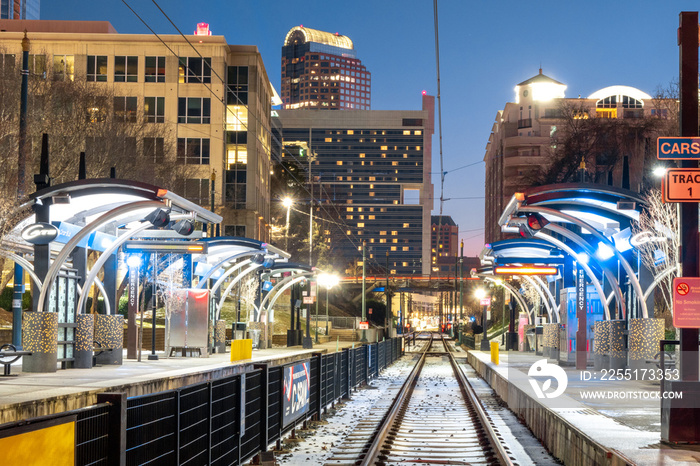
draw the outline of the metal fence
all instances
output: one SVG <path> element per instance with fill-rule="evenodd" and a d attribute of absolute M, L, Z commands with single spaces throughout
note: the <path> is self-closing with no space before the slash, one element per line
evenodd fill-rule
<path fill-rule="evenodd" d="M 284 366 L 269 367 L 259 363 L 245 373 L 162 392 L 129 398 L 120 393 L 98 395 L 99 404 L 82 409 L 0 426 L 0 438 L 23 434 L 34 425 L 38 431 L 56 423 L 75 422 L 75 465 L 142 465 L 241 464 L 274 444 L 298 424 L 309 418 L 316 418 L 336 400 L 349 396 L 352 389 L 378 376 L 380 371 L 402 355 L 402 338 L 394 338 L 382 342 L 369 344 L 329 354 L 315 354 L 310 358 L 293 364 L 309 363 L 309 410 L 301 418 L 283 427 Z"/>

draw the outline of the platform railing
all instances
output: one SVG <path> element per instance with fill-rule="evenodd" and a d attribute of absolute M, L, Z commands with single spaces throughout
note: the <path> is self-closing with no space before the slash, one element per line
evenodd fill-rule
<path fill-rule="evenodd" d="M 37 429 L 52 425 L 70 422 L 75 422 L 75 465 L 94 464 L 242 464 L 274 445 L 279 445 L 284 436 L 309 419 L 317 419 L 335 402 L 351 395 L 352 390 L 378 376 L 381 371 L 402 355 L 401 338 L 393 339 L 346 349 L 341 352 L 326 354 L 316 353 L 310 358 L 292 364 L 310 363 L 308 411 L 292 422 L 284 421 L 283 403 L 285 366 L 254 365 L 245 372 L 171 390 L 128 398 L 123 393 L 99 394 L 98 399 L 106 402 L 85 408 L 0 426 L 0 432 L 6 431 L 8 437 L 26 432 L 26 425 L 36 425 Z"/>

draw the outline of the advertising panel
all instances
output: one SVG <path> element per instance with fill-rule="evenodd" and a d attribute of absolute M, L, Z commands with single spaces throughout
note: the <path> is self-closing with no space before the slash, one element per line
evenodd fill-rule
<path fill-rule="evenodd" d="M 308 412 L 309 408 L 310 368 L 310 362 L 306 362 L 285 366 L 284 371 L 284 379 L 282 395 L 283 423 L 283 429 Z"/>

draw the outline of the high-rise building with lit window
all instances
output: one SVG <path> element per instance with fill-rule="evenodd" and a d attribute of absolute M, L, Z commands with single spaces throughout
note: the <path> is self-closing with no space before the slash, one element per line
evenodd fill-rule
<path fill-rule="evenodd" d="M 281 79 L 283 109 L 312 108 L 335 110 L 369 110 L 371 99 L 371 75 L 357 58 L 353 43 L 349 37 L 336 33 L 330 33 L 299 26 L 291 29 L 286 36 L 282 50 Z"/>
<path fill-rule="evenodd" d="M 450 216 L 431 216 L 431 273 L 444 272 L 453 273 L 455 269 L 456 259 L 459 247 L 458 240 L 459 227 Z"/>
<path fill-rule="evenodd" d="M 305 155 L 301 170 L 310 167 L 313 197 L 320 211 L 319 217 L 326 215 L 326 230 L 321 234 L 330 249 L 335 265 L 356 272 L 362 268 L 361 244 L 366 241 L 366 258 L 370 271 L 384 270 L 388 251 L 389 273 L 401 275 L 416 273 L 428 274 L 430 263 L 430 215 L 432 206 L 431 159 L 432 135 L 434 131 L 434 97 L 423 94 L 421 110 L 379 111 L 360 110 L 328 113 L 310 109 L 278 110 L 283 145 L 288 148 L 282 153 L 283 161 L 300 153 L 289 147 L 303 148 Z"/>
<path fill-rule="evenodd" d="M 40 19 L 40 0 L 0 0 L 0 19 L 21 19 L 36 20 Z"/>
<path fill-rule="evenodd" d="M 271 101 L 274 93 L 257 46 L 229 45 L 224 36 L 210 35 L 205 24 L 197 25 L 200 35 L 185 37 L 178 35 L 120 34 L 107 22 L 82 21 L 0 20 L 0 64 L 17 68 L 21 61 L 23 31 L 27 30 L 30 43 L 30 79 L 42 79 L 79 81 L 114 94 L 113 101 L 103 101 L 87 111 L 110 118 L 117 118 L 142 124 L 158 137 L 125 138 L 125 156 L 158 159 L 169 155 L 184 169 L 179 185 L 166 187 L 196 203 L 213 209 L 223 217 L 221 234 L 247 237 L 265 241 L 269 240 L 271 130 L 270 125 Z M 98 138 L 85 138 L 85 144 L 74 149 L 98 157 L 103 149 Z M 117 176 L 128 178 L 130 173 L 120 173 L 117 166 Z M 40 99 L 30 99 L 30 113 L 34 102 Z"/>

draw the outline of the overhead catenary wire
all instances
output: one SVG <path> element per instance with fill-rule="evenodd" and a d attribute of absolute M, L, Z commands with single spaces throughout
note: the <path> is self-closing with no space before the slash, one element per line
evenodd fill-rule
<path fill-rule="evenodd" d="M 342 223 L 333 222 L 350 243 L 356 248 L 360 241 L 350 236 L 347 232 L 353 230 L 353 227 L 344 222 L 342 216 L 338 210 L 337 206 L 333 204 L 339 219 Z M 121 1 L 168 50 L 174 57 L 180 57 L 148 24 L 128 3 L 126 0 Z M 200 58 L 205 59 L 198 50 L 165 12 L 155 0 L 152 0 L 152 2 L 186 42 L 197 54 Z M 236 113 L 229 110 L 226 104 L 225 98 L 218 97 L 206 83 L 202 82 L 209 93 L 215 96 L 223 104 L 225 109 L 237 120 L 239 125 L 247 130 L 249 126 L 242 121 Z M 244 105 L 240 98 L 217 72 L 214 68 L 209 67 L 210 70 L 232 96 L 237 100 L 239 104 Z M 271 138 L 275 137 L 270 130 L 254 113 L 248 115 L 255 121 L 266 131 Z M 320 201 L 318 204 L 323 212 L 330 218 L 331 214 Z M 299 186 L 311 196 L 310 190 L 303 183 L 299 183 Z M 282 147 L 282 151 L 299 162 L 293 154 Z M 372 260 L 376 266 L 383 269 L 385 267 L 373 258 Z M 281 164 L 290 175 L 294 175 L 282 164 Z M 322 188 L 327 192 L 326 188 L 322 186 Z M 303 163 L 298 164 L 303 167 Z M 311 202 L 316 202 L 313 198 Z M 345 228 L 340 228 L 343 224 Z M 223 137 L 219 138 L 223 141 Z"/>

